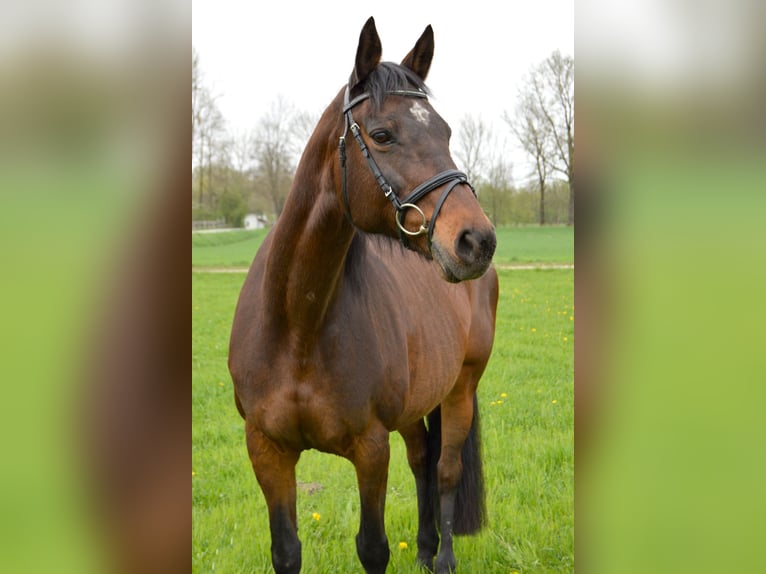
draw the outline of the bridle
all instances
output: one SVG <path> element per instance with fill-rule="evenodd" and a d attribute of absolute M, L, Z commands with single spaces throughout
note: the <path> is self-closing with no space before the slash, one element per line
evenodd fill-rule
<path fill-rule="evenodd" d="M 339 150 L 342 175 L 342 195 L 347 218 L 353 224 L 349 203 L 346 179 L 346 158 L 345 139 L 350 129 L 377 182 L 384 195 L 392 204 L 395 210 L 395 220 L 399 233 L 399 238 L 403 245 L 407 246 L 407 236 L 414 237 L 425 233 L 430 247 L 437 216 L 447 197 L 458 184 L 466 184 L 476 197 L 476 192 L 469 182 L 465 173 L 451 169 L 440 172 L 421 184 L 400 200 L 395 191 L 385 178 L 362 137 L 360 128 L 353 118 L 351 111 L 355 106 L 370 97 L 370 93 L 366 92 L 349 101 L 350 91 L 347 86 L 345 93 L 343 111 L 345 122 L 345 128 L 339 142 Z M 416 204 L 423 196 L 446 184 L 448 184 L 436 204 L 430 222 Z M 422 219 L 422 223 L 416 231 L 407 230 L 402 221 L 403 214 L 409 209 L 415 209 Z M 386 92 L 386 95 L 421 98 L 426 99 L 428 94 L 419 90 L 394 90 Z"/>

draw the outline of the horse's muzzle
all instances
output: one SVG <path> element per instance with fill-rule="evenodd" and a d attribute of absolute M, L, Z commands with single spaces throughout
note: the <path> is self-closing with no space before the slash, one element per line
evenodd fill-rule
<path fill-rule="evenodd" d="M 482 276 L 488 269 L 496 248 L 496 236 L 493 228 L 487 229 L 465 229 L 458 234 L 454 241 L 452 252 L 440 245 L 439 241 L 434 241 L 431 246 L 432 255 L 439 265 L 446 280 L 452 282 L 457 282 L 474 279 Z"/>

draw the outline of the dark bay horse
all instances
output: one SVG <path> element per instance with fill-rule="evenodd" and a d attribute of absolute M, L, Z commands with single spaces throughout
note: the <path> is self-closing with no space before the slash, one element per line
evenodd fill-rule
<path fill-rule="evenodd" d="M 301 452 L 311 448 L 348 458 L 355 466 L 361 502 L 361 520 L 355 546 L 366 573 L 384 573 L 389 559 L 389 545 L 383 525 L 389 458 L 389 433 L 397 430 L 404 439 L 418 494 L 418 562 L 440 574 L 455 570 L 452 536 L 476 532 L 483 523 L 484 507 L 475 392 L 493 346 L 498 283 L 491 261 L 496 243 L 494 231 L 464 174 L 456 170 L 449 151 L 450 128 L 430 105 L 424 83 L 433 56 L 433 31 L 429 26 L 400 65 L 381 61 L 381 43 L 372 17 L 362 29 L 351 79 L 327 107 L 306 147 L 281 216 L 256 255 L 240 295 L 230 339 L 229 368 L 234 382 L 236 406 L 245 420 L 247 449 L 269 510 L 272 562 L 276 573 L 298 573 L 301 566 L 301 544 L 297 536 L 295 467 Z"/>

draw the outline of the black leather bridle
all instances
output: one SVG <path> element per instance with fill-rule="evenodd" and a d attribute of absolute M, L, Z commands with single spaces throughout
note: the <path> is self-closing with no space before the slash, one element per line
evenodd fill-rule
<path fill-rule="evenodd" d="M 458 184 L 466 184 L 476 197 L 476 193 L 464 172 L 450 169 L 440 172 L 421 184 L 400 200 L 395 191 L 385 178 L 362 137 L 360 128 L 353 118 L 351 111 L 356 105 L 369 98 L 370 94 L 366 92 L 349 101 L 350 92 L 347 86 L 345 93 L 343 111 L 345 122 L 345 130 L 339 141 L 339 150 L 342 175 L 342 194 L 347 217 L 353 225 L 349 203 L 346 180 L 346 158 L 345 139 L 350 129 L 378 184 L 385 196 L 392 204 L 395 210 L 395 219 L 401 243 L 407 247 L 407 236 L 415 237 L 425 233 L 430 247 L 436 219 L 447 197 Z M 446 184 L 448 184 L 436 204 L 430 222 L 416 203 L 427 194 Z M 404 227 L 402 216 L 409 209 L 415 209 L 423 220 L 417 231 L 411 231 Z M 427 94 L 419 90 L 395 90 L 386 92 L 387 95 L 421 98 L 427 98 Z"/>

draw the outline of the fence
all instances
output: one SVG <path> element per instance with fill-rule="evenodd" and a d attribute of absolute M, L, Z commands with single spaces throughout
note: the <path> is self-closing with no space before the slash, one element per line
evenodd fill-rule
<path fill-rule="evenodd" d="M 227 228 L 228 226 L 224 219 L 218 219 L 216 220 L 192 220 L 192 230 L 217 229 Z"/>

